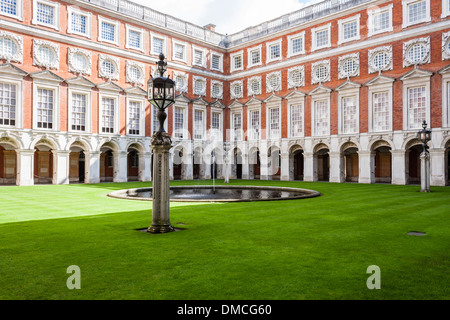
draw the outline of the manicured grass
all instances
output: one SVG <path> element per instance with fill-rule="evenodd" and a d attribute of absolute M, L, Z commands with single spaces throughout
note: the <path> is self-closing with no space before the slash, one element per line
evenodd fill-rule
<path fill-rule="evenodd" d="M 151 203 L 110 198 L 105 195 L 114 190 L 150 186 L 146 183 L 18 187 L 0 187 L 0 299 L 282 299 L 450 299 L 450 187 L 432 187 L 432 194 L 419 193 L 419 186 L 402 186 L 265 181 L 231 181 L 237 185 L 273 185 L 313 189 L 323 193 L 321 197 L 301 200 L 216 204 L 173 204 L 171 208 L 171 223 L 186 230 L 168 234 L 154 235 L 137 231 L 151 225 Z M 67 268 L 77 264 L 81 270 L 81 290 L 70 290 L 66 288 Z M 366 269 L 372 265 L 380 266 L 381 273 L 381 290 L 368 290 Z M 211 184 L 211 181 L 179 181 L 171 185 Z M 425 237 L 407 236 L 408 231 L 425 231 Z"/>

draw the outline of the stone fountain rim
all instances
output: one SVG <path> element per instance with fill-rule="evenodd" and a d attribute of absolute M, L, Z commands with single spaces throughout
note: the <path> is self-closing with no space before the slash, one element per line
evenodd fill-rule
<path fill-rule="evenodd" d="M 252 199 L 254 200 L 246 199 L 170 199 L 170 202 L 243 202 L 266 201 L 272 201 L 291 200 L 311 198 L 322 196 L 320 192 L 308 189 L 287 187 L 267 186 L 257 186 L 235 185 L 220 185 L 216 186 L 210 185 L 180 185 L 178 186 L 170 186 L 170 189 L 190 189 L 194 188 L 199 189 L 207 189 L 211 188 L 222 189 L 241 189 L 270 190 L 281 191 L 302 192 L 301 195 L 287 197 L 283 198 L 263 199 Z M 137 188 L 118 190 L 112 192 L 106 195 L 109 197 L 128 200 L 151 201 L 153 200 L 151 198 L 137 197 L 131 197 L 127 196 L 128 192 L 144 191 L 148 191 L 152 190 L 152 187 L 143 187 L 141 188 Z"/>

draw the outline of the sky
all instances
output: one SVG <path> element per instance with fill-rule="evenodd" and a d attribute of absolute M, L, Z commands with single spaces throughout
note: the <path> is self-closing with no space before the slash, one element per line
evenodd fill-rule
<path fill-rule="evenodd" d="M 265 21 L 277 18 L 287 13 L 300 9 L 306 6 L 323 0 L 130 0 L 169 15 L 195 24 L 200 26 L 204 26 L 211 23 L 216 25 L 216 31 L 222 34 L 232 34 L 243 30 L 251 26 L 257 25 Z"/>

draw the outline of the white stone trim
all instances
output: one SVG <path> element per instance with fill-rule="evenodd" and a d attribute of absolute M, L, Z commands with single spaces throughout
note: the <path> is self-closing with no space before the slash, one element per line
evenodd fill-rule
<path fill-rule="evenodd" d="M 368 133 L 383 132 L 391 132 L 393 127 L 393 85 L 391 81 L 387 82 L 374 83 L 373 85 L 368 85 Z M 389 117 L 389 128 L 384 131 L 375 131 L 373 124 L 374 119 L 373 118 L 373 95 L 377 93 L 382 93 L 384 92 L 388 92 L 389 112 L 390 112 Z"/>
<path fill-rule="evenodd" d="M 417 38 L 403 43 L 403 66 L 404 68 L 412 65 L 430 63 L 431 50 L 430 49 L 430 36 L 429 36 L 425 38 Z M 420 44 L 424 46 L 426 50 L 426 54 L 425 56 L 421 61 L 417 62 L 411 61 L 408 56 L 409 51 L 415 44 Z"/>
<path fill-rule="evenodd" d="M 283 56 L 282 38 L 266 43 L 266 63 L 269 63 L 274 61 L 278 61 L 282 60 Z M 270 49 L 272 46 L 276 46 L 277 45 L 279 46 L 280 56 L 275 58 L 271 58 L 270 53 Z"/>
<path fill-rule="evenodd" d="M 368 50 L 368 61 L 369 73 L 375 73 L 380 71 L 384 71 L 393 70 L 393 60 L 392 47 L 391 45 L 389 46 L 383 46 Z M 374 60 L 375 56 L 380 52 L 384 52 L 388 55 L 389 59 L 389 63 L 383 68 L 381 70 L 374 64 Z"/>
<path fill-rule="evenodd" d="M 325 48 L 327 48 L 331 47 L 331 21 L 330 23 L 317 27 L 311 29 L 312 42 L 311 47 L 311 52 Z M 328 31 L 328 43 L 319 47 L 317 47 L 316 35 L 318 31 L 319 32 L 324 30 L 327 29 Z"/>
<path fill-rule="evenodd" d="M 33 39 L 33 65 L 34 65 L 50 69 L 59 69 L 60 56 L 59 45 L 55 43 L 49 41 L 37 39 Z M 43 46 L 47 47 L 53 51 L 54 58 L 55 59 L 49 62 L 41 61 L 41 60 L 38 53 L 40 47 L 42 47 Z"/>
<path fill-rule="evenodd" d="M 416 131 L 421 128 L 416 128 L 408 129 L 409 125 L 408 108 L 408 89 L 416 87 L 421 87 L 425 86 L 426 102 L 426 119 L 427 123 L 430 124 L 430 104 L 431 106 L 430 99 L 430 76 L 414 76 L 407 79 L 402 79 L 403 85 L 403 130 L 408 131 L 412 130 Z"/>
<path fill-rule="evenodd" d="M 311 83 L 314 84 L 330 81 L 331 77 L 330 72 L 330 60 L 321 60 L 323 61 L 318 61 L 312 64 L 311 67 Z M 325 66 L 327 69 L 327 73 L 324 79 L 319 79 L 316 74 L 316 69 L 321 66 Z"/>
<path fill-rule="evenodd" d="M 230 72 L 239 71 L 239 70 L 243 70 L 244 66 L 243 55 L 243 50 L 236 52 L 230 54 Z M 241 58 L 241 65 L 239 68 L 235 68 L 235 61 L 234 61 L 236 57 L 237 57 L 240 56 Z"/>
<path fill-rule="evenodd" d="M 344 43 L 360 39 L 360 14 L 358 14 L 347 18 L 338 20 L 338 45 L 340 45 Z M 356 25 L 357 25 L 356 29 L 357 33 L 356 36 L 352 37 L 348 39 L 344 39 L 344 27 L 343 29 L 344 24 L 351 22 L 353 22 L 356 21 Z"/>
<path fill-rule="evenodd" d="M 230 84 L 230 95 L 231 99 L 238 99 L 243 98 L 243 81 L 241 80 L 236 80 Z M 238 88 L 236 87 L 240 88 L 238 93 L 236 93 L 235 89 Z"/>
<path fill-rule="evenodd" d="M 359 88 L 352 88 L 350 89 L 344 89 L 339 91 L 338 100 L 338 134 L 343 135 L 355 135 L 359 133 L 360 126 L 359 125 L 359 120 L 360 122 L 359 115 L 359 96 L 360 98 L 359 92 Z M 348 97 L 355 97 L 356 105 L 356 125 L 355 132 L 348 133 L 344 133 L 343 131 L 344 127 L 344 117 L 343 110 L 342 99 Z"/>
<path fill-rule="evenodd" d="M 88 51 L 80 48 L 76 48 L 70 47 L 68 49 L 68 66 L 69 72 L 72 72 L 76 74 L 89 75 L 91 75 L 92 63 L 92 57 L 91 52 Z M 78 68 L 74 62 L 74 56 L 77 54 L 83 55 L 86 59 L 87 63 L 87 65 L 85 69 Z"/>
<path fill-rule="evenodd" d="M 163 41 L 162 49 L 162 53 L 166 56 L 167 56 L 167 36 L 161 35 L 163 34 L 159 34 L 152 32 L 150 32 L 150 54 L 153 55 L 159 56 L 159 53 L 154 51 L 153 40 L 155 38 L 159 39 Z"/>
<path fill-rule="evenodd" d="M 68 89 L 68 132 L 79 133 L 92 133 L 92 94 L 90 88 L 75 87 L 69 84 Z M 87 103 L 86 107 L 85 118 L 86 123 L 85 127 L 85 131 L 72 130 L 72 116 L 73 110 L 72 112 L 73 103 L 72 94 L 77 94 L 81 94 L 86 95 L 86 99 Z"/>
<path fill-rule="evenodd" d="M 282 84 L 281 71 L 276 71 L 266 75 L 266 93 L 270 93 L 283 90 L 282 89 Z M 270 79 L 276 78 L 277 82 L 277 85 L 273 86 Z"/>
<path fill-rule="evenodd" d="M 360 66 L 359 51 L 358 53 L 354 53 L 339 57 L 338 64 L 338 78 L 341 79 L 345 79 L 348 77 L 356 77 L 360 75 Z M 347 74 L 344 69 L 346 60 L 351 60 L 355 61 L 357 67 L 356 68 L 352 73 Z"/>
<path fill-rule="evenodd" d="M 184 93 L 188 92 L 188 82 L 189 78 L 188 74 L 184 73 L 185 72 L 174 71 L 173 74 L 173 79 L 176 83 L 177 78 L 179 78 L 179 77 L 184 79 L 183 81 L 183 85 L 182 87 L 178 87 L 176 84 L 176 91 L 181 92 L 179 93 Z"/>
<path fill-rule="evenodd" d="M 442 60 L 449 60 L 450 58 L 450 31 L 445 33 L 442 33 Z"/>
<path fill-rule="evenodd" d="M 201 67 L 206 68 L 206 60 L 207 50 L 204 48 L 198 46 L 192 45 L 192 65 Z M 201 64 L 196 63 L 195 58 L 195 51 L 201 51 L 202 53 L 202 59 Z"/>
<path fill-rule="evenodd" d="M 0 16 L 1 15 L 9 17 L 16 19 L 20 21 L 23 21 L 23 0 L 17 0 L 16 5 L 16 14 L 11 14 L 4 12 L 0 12 Z"/>
<path fill-rule="evenodd" d="M 368 17 L 368 37 L 374 36 L 374 35 L 387 32 L 392 32 L 393 30 L 393 18 L 392 13 L 393 5 L 392 3 L 388 5 L 383 7 L 376 7 L 372 9 L 368 9 L 367 11 Z M 388 28 L 376 31 L 374 29 L 375 25 L 374 24 L 374 19 L 376 15 L 381 14 L 387 12 L 385 11 L 389 12 L 389 24 Z"/>
<path fill-rule="evenodd" d="M 120 44 L 119 43 L 120 21 L 111 20 L 100 15 L 98 17 L 98 40 L 99 42 L 103 42 L 113 44 L 118 46 Z M 114 25 L 114 40 L 110 41 L 112 40 L 102 38 L 102 23 L 104 22 L 108 24 Z"/>
<path fill-rule="evenodd" d="M 126 82 L 129 83 L 139 85 L 144 85 L 145 79 L 145 67 L 143 63 L 138 62 L 130 60 L 126 60 Z M 133 67 L 139 69 L 139 73 L 140 73 L 138 78 L 134 78 L 132 77 L 131 68 Z"/>
<path fill-rule="evenodd" d="M 442 0 L 442 11 L 441 18 L 444 18 L 450 16 L 450 5 L 449 0 Z"/>
<path fill-rule="evenodd" d="M 112 93 L 111 91 L 107 91 L 100 89 L 99 90 L 98 113 L 98 134 L 101 135 L 119 135 L 120 131 L 119 126 L 120 128 L 120 94 L 118 93 Z M 103 98 L 107 98 L 114 99 L 115 102 L 114 107 L 114 132 L 112 133 L 103 133 L 102 130 L 102 102 Z"/>
<path fill-rule="evenodd" d="M 249 68 L 262 65 L 262 44 L 259 45 L 254 47 L 252 47 L 247 49 L 247 68 Z M 254 51 L 259 51 L 259 53 L 260 59 L 258 63 L 253 63 L 252 61 L 252 57 L 251 53 Z"/>
<path fill-rule="evenodd" d="M 125 47 L 129 49 L 132 49 L 144 52 L 145 44 L 145 36 L 144 38 L 145 30 L 140 28 L 139 28 L 126 24 L 126 42 Z M 129 31 L 133 31 L 139 33 L 140 35 L 140 47 L 138 48 L 130 45 L 129 40 Z"/>
<path fill-rule="evenodd" d="M 114 80 L 119 80 L 120 64 L 120 59 L 116 57 L 108 55 L 103 54 L 99 54 L 98 65 L 98 69 L 99 77 L 102 78 Z M 101 67 L 103 61 L 109 61 L 113 63 L 115 69 L 113 74 L 107 74 L 103 71 Z"/>
<path fill-rule="evenodd" d="M 247 83 L 247 96 L 253 96 L 260 95 L 262 92 L 262 85 L 261 76 L 254 76 L 250 78 L 248 78 Z M 258 90 L 255 91 L 254 92 L 252 84 L 255 82 L 259 83 L 258 84 Z"/>
<path fill-rule="evenodd" d="M 55 29 L 55 30 L 59 30 L 59 23 L 60 19 L 59 15 L 59 8 L 60 4 L 56 2 L 53 2 L 45 0 L 33 0 L 33 13 L 32 24 L 39 25 Z M 54 15 L 54 22 L 53 24 L 49 24 L 37 21 L 37 7 L 38 3 L 40 3 L 53 7 L 54 11 L 53 13 Z"/>
<path fill-rule="evenodd" d="M 303 54 L 305 54 L 305 31 L 303 31 L 297 34 L 288 36 L 287 38 L 288 44 L 288 51 L 287 58 Z M 294 53 L 293 54 L 292 41 L 297 39 L 301 38 L 302 38 L 302 49 L 300 52 Z"/>
<path fill-rule="evenodd" d="M 288 89 L 300 87 L 303 87 L 305 84 L 305 74 L 304 67 L 303 65 L 301 66 L 296 66 L 289 69 L 288 70 Z M 298 72 L 300 73 L 300 80 L 298 83 L 294 81 L 293 76 L 294 72 L 295 73 Z"/>
<path fill-rule="evenodd" d="M 210 64 L 210 69 L 216 71 L 223 72 L 223 60 L 224 54 L 211 50 L 210 51 L 210 57 L 211 55 Z M 219 58 L 219 69 L 213 68 L 212 60 L 213 62 L 213 56 L 218 56 Z"/>
<path fill-rule="evenodd" d="M 206 96 L 206 78 L 194 75 L 193 78 L 193 91 L 195 95 L 204 96 Z M 202 88 L 200 89 L 199 90 L 196 86 L 197 81 L 202 83 Z"/>
<path fill-rule="evenodd" d="M 79 9 L 79 7 L 73 6 L 68 6 L 67 9 L 68 18 L 67 19 L 67 33 L 72 34 L 74 34 L 86 37 L 90 39 L 91 37 L 91 30 L 92 22 L 91 24 L 92 17 L 92 13 L 90 12 L 86 12 Z M 86 33 L 83 33 L 76 31 L 72 29 L 72 13 L 80 15 L 86 17 Z"/>
<path fill-rule="evenodd" d="M 430 7 L 430 0 L 402 0 L 402 5 L 403 13 L 402 18 L 403 16 L 402 28 L 406 28 L 413 25 L 425 22 L 431 22 Z M 427 2 L 426 3 L 426 16 L 425 18 L 418 21 L 413 22 L 409 22 L 409 13 L 408 6 L 415 3 L 421 2 L 423 1 Z"/>
<path fill-rule="evenodd" d="M 127 94 L 126 101 L 126 131 L 125 135 L 132 137 L 144 137 L 146 129 L 145 124 L 145 110 L 147 102 L 147 100 L 141 96 Z M 129 133 L 130 125 L 130 102 L 137 102 L 140 104 L 139 121 L 139 133 L 138 135 Z"/>
<path fill-rule="evenodd" d="M 10 54 L 6 52 L 0 52 L 0 59 L 3 59 L 7 61 L 23 63 L 23 37 L 10 32 L 4 31 L 5 30 L 0 30 L 0 38 L 7 38 L 13 41 L 17 48 L 17 52 L 14 54 Z"/>
<path fill-rule="evenodd" d="M 5 83 L 16 85 L 16 94 L 15 117 L 15 126 L 4 125 L 0 125 L 0 129 L 4 129 L 8 130 L 13 128 L 18 129 L 23 129 L 23 98 L 24 94 L 23 89 L 23 76 L 19 76 L 7 74 L 0 73 L 0 82 Z"/>
<path fill-rule="evenodd" d="M 33 129 L 41 131 L 47 131 L 58 132 L 60 127 L 60 91 L 59 84 L 52 81 L 47 81 L 43 79 L 33 78 L 33 97 L 35 97 L 33 100 Z M 44 128 L 38 128 L 37 123 L 37 116 L 38 98 L 37 100 L 38 94 L 38 89 L 42 89 L 53 90 L 54 93 L 53 98 L 53 106 L 52 125 L 52 129 Z"/>
<path fill-rule="evenodd" d="M 223 99 L 223 82 L 221 81 L 215 80 L 211 80 L 211 98 L 218 99 Z M 215 87 L 213 86 L 217 86 L 220 88 L 218 93 L 215 93 L 213 89 Z"/>

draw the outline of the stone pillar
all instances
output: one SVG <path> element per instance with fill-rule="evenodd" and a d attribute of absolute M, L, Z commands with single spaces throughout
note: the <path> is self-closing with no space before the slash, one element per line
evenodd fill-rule
<path fill-rule="evenodd" d="M 152 153 L 150 152 L 142 152 L 144 153 L 140 154 L 139 161 L 139 181 L 152 181 L 151 171 L 152 161 L 151 162 Z"/>
<path fill-rule="evenodd" d="M 165 233 L 175 231 L 170 222 L 170 193 L 169 164 L 169 151 L 171 148 L 171 140 L 169 136 L 166 132 L 155 132 L 152 138 L 151 146 L 153 150 L 154 160 L 153 166 L 152 203 L 153 208 L 152 213 L 152 223 L 147 231 L 151 233 Z"/>
<path fill-rule="evenodd" d="M 87 169 L 86 172 L 85 183 L 100 183 L 100 156 L 101 152 L 100 151 L 96 151 L 88 152 L 89 151 L 85 152 L 85 164 Z"/>
<path fill-rule="evenodd" d="M 318 180 L 317 169 L 317 161 L 316 157 L 313 153 L 305 152 L 304 155 L 304 181 L 308 181 L 313 182 Z"/>
<path fill-rule="evenodd" d="M 52 184 L 69 184 L 69 178 L 70 156 L 70 151 L 62 151 L 52 150 L 53 156 L 53 177 Z"/>
<path fill-rule="evenodd" d="M 405 185 L 406 183 L 405 155 L 405 151 L 401 150 L 393 150 L 391 151 L 392 157 L 392 170 L 391 168 L 392 176 L 392 184 L 399 185 Z"/>
<path fill-rule="evenodd" d="M 445 176 L 446 177 L 445 149 L 429 149 L 430 157 L 430 175 L 431 173 L 430 182 L 430 186 L 446 186 Z"/>
<path fill-rule="evenodd" d="M 329 179 L 330 182 L 335 182 L 340 183 L 344 182 L 345 178 L 343 177 L 345 176 L 344 169 L 344 163 L 342 154 L 339 152 L 330 152 L 329 155 L 330 162 Z"/>
<path fill-rule="evenodd" d="M 192 158 L 193 160 L 192 153 L 189 152 L 185 155 L 183 155 L 182 160 L 181 158 L 184 171 L 184 176 L 182 176 L 182 180 L 193 180 L 193 163 Z"/>
<path fill-rule="evenodd" d="M 19 186 L 29 186 L 34 185 L 33 170 L 34 172 L 34 154 L 35 150 L 16 150 L 17 154 L 17 169 L 16 184 Z"/>
<path fill-rule="evenodd" d="M 249 157 L 247 153 L 243 154 L 242 155 L 242 179 L 246 179 L 246 180 L 250 179 L 249 166 L 254 164 L 249 164 Z"/>
<path fill-rule="evenodd" d="M 430 192 L 430 156 L 429 152 L 422 152 L 420 156 L 421 162 L 421 192 Z"/>
<path fill-rule="evenodd" d="M 289 181 L 290 179 L 290 159 L 289 154 L 283 153 L 281 153 L 281 162 L 280 167 L 281 165 L 280 174 L 280 180 L 285 181 Z"/>
<path fill-rule="evenodd" d="M 113 152 L 114 162 L 114 173 L 113 182 L 127 182 L 128 178 L 127 173 L 128 175 L 128 153 L 125 151 L 120 151 L 118 152 Z"/>
<path fill-rule="evenodd" d="M 261 144 L 260 152 L 259 157 L 260 155 L 260 180 L 267 180 L 272 179 L 272 175 L 270 174 L 269 165 L 269 158 L 268 154 L 267 145 L 265 144 Z"/>
<path fill-rule="evenodd" d="M 370 184 L 375 182 L 375 163 L 374 159 L 375 155 L 375 152 L 369 151 L 358 151 L 359 161 L 359 178 L 358 182 L 361 183 L 365 183 Z"/>

